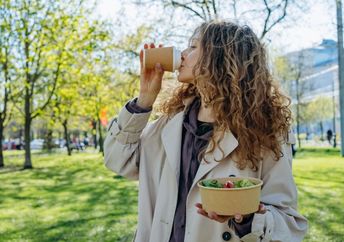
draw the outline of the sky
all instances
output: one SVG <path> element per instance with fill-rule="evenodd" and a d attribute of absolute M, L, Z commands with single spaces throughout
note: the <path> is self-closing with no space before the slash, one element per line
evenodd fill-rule
<path fill-rule="evenodd" d="M 336 13 L 334 4 L 329 6 L 329 1 L 321 1 L 307 0 L 313 3 L 308 11 L 303 16 L 298 18 L 298 24 L 293 24 L 287 23 L 276 26 L 269 36 L 270 43 L 273 45 L 273 48 L 285 53 L 305 48 L 313 47 L 321 43 L 322 39 L 337 39 L 335 22 L 336 24 Z M 150 9 L 150 11 L 146 11 L 139 8 L 133 4 L 121 4 L 119 0 L 98 0 L 98 5 L 94 12 L 95 16 L 112 20 L 118 19 L 120 8 L 124 6 L 124 12 L 127 19 L 127 23 L 125 27 L 126 31 L 135 31 L 138 25 L 154 17 L 152 13 L 160 14 L 159 9 Z"/>

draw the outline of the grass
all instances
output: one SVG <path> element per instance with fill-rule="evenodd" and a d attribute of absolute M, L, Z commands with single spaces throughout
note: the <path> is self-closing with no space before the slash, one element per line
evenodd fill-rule
<path fill-rule="evenodd" d="M 63 154 L 54 153 L 49 155 L 33 154 L 33 164 L 35 168 L 31 170 L 20 170 L 24 159 L 12 153 L 9 155 L 5 152 L 7 168 L 0 170 L 0 241 L 117 241 L 122 242 L 131 241 L 137 223 L 137 182 L 128 181 L 105 169 L 100 155 L 95 153 L 77 153 L 70 157 Z M 308 218 L 310 222 L 309 233 L 304 241 L 310 242 L 321 241 L 343 241 L 344 233 L 342 226 L 344 219 L 344 158 L 340 158 L 339 150 L 307 148 L 299 150 L 293 165 L 294 175 L 299 191 L 299 208 L 301 213 Z"/>
<path fill-rule="evenodd" d="M 39 242 L 48 241 L 131 241 L 132 235 L 135 229 L 137 220 L 137 182 L 129 182 L 104 168 L 101 155 L 97 154 L 78 153 L 70 157 L 60 154 L 33 156 L 33 164 L 35 168 L 31 170 L 19 170 L 24 160 L 9 158 L 6 162 L 11 164 L 9 169 L 0 170 L 0 241 L 35 241 Z"/>
<path fill-rule="evenodd" d="M 344 230 L 343 226 L 344 216 L 344 158 L 340 158 L 340 150 L 327 149 L 325 148 L 319 149 L 311 148 L 309 149 L 302 149 L 298 152 L 294 161 L 294 177 L 298 186 L 299 196 L 299 208 L 301 213 L 309 219 L 309 230 L 305 241 L 320 241 L 324 242 L 331 241 L 344 241 Z"/>

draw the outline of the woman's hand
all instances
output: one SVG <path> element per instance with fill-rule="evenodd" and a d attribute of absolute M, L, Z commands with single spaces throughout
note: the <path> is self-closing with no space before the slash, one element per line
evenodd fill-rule
<path fill-rule="evenodd" d="M 137 102 L 137 104 L 143 108 L 147 108 L 151 107 L 154 103 L 161 89 L 162 78 L 164 73 L 163 69 L 159 63 L 157 63 L 154 69 L 145 69 L 143 65 L 143 50 L 141 50 L 140 53 L 140 93 Z M 156 48 L 155 47 L 154 43 L 151 43 L 149 47 L 148 44 L 144 44 L 144 49 L 152 48 Z M 163 46 L 159 45 L 159 48 Z"/>
<path fill-rule="evenodd" d="M 229 219 L 234 218 L 234 221 L 237 223 L 241 223 L 243 220 L 243 215 L 237 214 L 233 216 L 223 216 L 219 215 L 214 212 L 211 212 L 207 213 L 203 208 L 201 203 L 197 203 L 194 205 L 198 208 L 197 212 L 202 215 L 210 219 L 214 220 L 218 222 L 223 223 L 229 220 Z M 260 203 L 258 211 L 256 213 L 264 214 L 266 211 L 266 210 L 265 206 L 261 203 Z"/>

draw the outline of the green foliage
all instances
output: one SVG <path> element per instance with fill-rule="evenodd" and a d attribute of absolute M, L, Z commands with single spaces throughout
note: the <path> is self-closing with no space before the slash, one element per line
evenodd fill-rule
<path fill-rule="evenodd" d="M 327 97 L 320 97 L 316 99 L 307 104 L 304 110 L 304 116 L 305 122 L 315 122 L 322 121 L 328 119 L 330 119 L 333 115 L 333 102 L 331 98 Z"/>

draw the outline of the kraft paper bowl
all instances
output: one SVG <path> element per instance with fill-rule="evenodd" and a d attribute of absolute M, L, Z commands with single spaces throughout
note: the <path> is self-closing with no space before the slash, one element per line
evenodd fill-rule
<path fill-rule="evenodd" d="M 253 213 L 258 211 L 259 206 L 260 202 L 260 197 L 261 187 L 263 183 L 260 179 L 248 177 L 227 177 L 225 178 L 221 178 L 205 179 L 198 182 L 198 186 L 200 190 L 201 197 L 203 209 L 208 212 L 212 211 L 217 213 L 218 215 L 222 215 L 231 216 L 237 214 L 245 215 Z M 248 187 L 238 188 L 222 188 L 204 187 L 202 182 L 206 180 L 216 180 L 222 184 L 226 183 L 228 181 L 237 181 L 243 179 L 247 179 L 256 185 Z"/>

